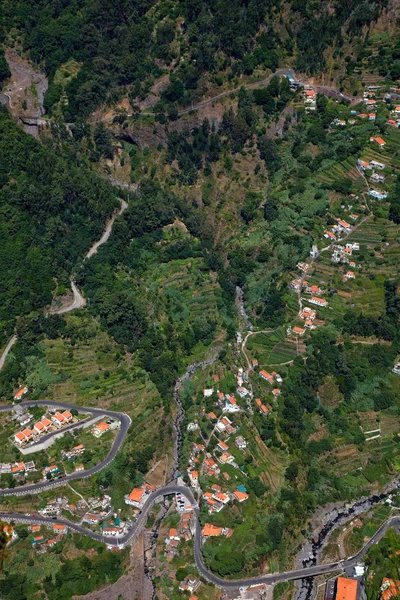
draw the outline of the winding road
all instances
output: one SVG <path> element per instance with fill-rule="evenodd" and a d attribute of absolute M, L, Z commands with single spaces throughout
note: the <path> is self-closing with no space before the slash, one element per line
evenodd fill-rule
<path fill-rule="evenodd" d="M 369 549 L 381 539 L 390 527 L 400 527 L 400 517 L 392 517 L 385 522 L 357 554 L 337 562 L 320 565 L 314 565 L 309 567 L 236 580 L 225 580 L 211 573 L 205 566 L 201 550 L 202 539 L 201 532 L 201 526 L 199 518 L 200 510 L 190 489 L 185 487 L 172 484 L 161 488 L 151 494 L 148 498 L 139 516 L 131 528 L 125 535 L 118 538 L 104 536 L 100 533 L 96 533 L 64 518 L 54 519 L 47 517 L 37 517 L 5 512 L 0 514 L 1 518 L 6 520 L 28 524 L 54 525 L 56 523 L 65 525 L 71 530 L 89 537 L 94 540 L 115 546 L 116 544 L 123 545 L 129 542 L 140 532 L 155 501 L 169 495 L 179 493 L 186 497 L 193 507 L 195 518 L 194 555 L 197 568 L 201 576 L 211 583 L 221 588 L 235 588 L 242 585 L 247 586 L 263 583 L 268 584 L 292 580 L 297 580 L 337 571 L 354 566 L 365 556 Z"/>

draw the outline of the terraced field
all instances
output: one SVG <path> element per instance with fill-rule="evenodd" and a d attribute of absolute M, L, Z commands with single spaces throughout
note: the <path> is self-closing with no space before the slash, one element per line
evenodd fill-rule
<path fill-rule="evenodd" d="M 350 178 L 355 183 L 358 179 L 362 179 L 359 172 L 356 167 L 357 160 L 353 157 L 350 157 L 340 163 L 337 163 L 330 168 L 317 175 L 317 179 L 322 182 L 330 184 L 336 181 L 342 180 L 346 178 Z"/>
<path fill-rule="evenodd" d="M 144 445 L 153 434 L 159 433 L 162 415 L 161 402 L 157 390 L 144 371 L 135 364 L 132 358 L 121 352 L 111 337 L 101 329 L 100 325 L 89 316 L 72 314 L 67 317 L 68 324 L 79 336 L 71 342 L 71 338 L 59 338 L 55 340 L 46 340 L 46 358 L 52 372 L 62 380 L 53 386 L 52 399 L 59 399 L 79 405 L 102 407 L 127 413 L 133 420 L 128 436 L 130 447 L 134 450 Z"/>
<path fill-rule="evenodd" d="M 297 347 L 296 340 L 292 339 L 287 339 L 285 327 L 281 327 L 272 333 L 260 333 L 249 337 L 246 347 L 250 359 L 256 358 L 262 368 L 276 366 L 292 361 L 297 355 Z"/>

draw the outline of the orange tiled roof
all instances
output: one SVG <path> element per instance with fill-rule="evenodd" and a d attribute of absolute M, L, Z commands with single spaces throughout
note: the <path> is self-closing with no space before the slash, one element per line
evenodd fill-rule
<path fill-rule="evenodd" d="M 336 600 L 356 600 L 357 594 L 357 580 L 348 579 L 344 577 L 339 577 L 337 581 L 337 587 Z"/>

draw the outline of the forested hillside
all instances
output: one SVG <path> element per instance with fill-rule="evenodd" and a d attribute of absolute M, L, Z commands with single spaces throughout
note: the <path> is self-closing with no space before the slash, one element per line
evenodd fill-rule
<path fill-rule="evenodd" d="M 5 3 L 3 23 L 5 36 L 11 30 L 13 42 L 17 38 L 35 63 L 42 65 L 51 81 L 46 98 L 47 110 L 60 101 L 67 121 L 85 117 L 102 102 L 115 100 L 121 92 L 120 86 L 128 86 L 131 100 L 145 97 L 153 80 L 165 73 L 170 73 L 170 83 L 164 95 L 165 101 L 187 104 L 200 95 L 209 76 L 219 85 L 241 74 L 251 74 L 256 69 L 275 69 L 280 65 L 291 65 L 307 73 L 318 74 L 326 67 L 326 51 L 335 48 L 335 56 L 339 56 L 347 39 L 355 44 L 357 36 L 366 35 L 362 28 L 377 20 L 388 0 L 377 0 L 369 4 L 361 0 L 318 3 L 317 9 L 314 2 L 292 0 L 284 4 L 279 0 L 237 0 L 228 3 L 223 0 L 200 2 L 189 0 L 156 3 L 152 0 L 121 0 L 117 2 L 98 0 L 69 0 L 64 3 L 26 0 Z"/>
<path fill-rule="evenodd" d="M 0 239 L 0 292 L 2 300 L 0 308 L 0 329 L 5 336 L 10 335 L 16 318 L 50 303 L 57 283 L 69 286 L 69 278 L 78 258 L 82 257 L 94 240 L 100 236 L 107 219 L 119 204 L 110 185 L 77 164 L 67 152 L 54 151 L 27 135 L 11 120 L 3 108 L 0 112 Z"/>

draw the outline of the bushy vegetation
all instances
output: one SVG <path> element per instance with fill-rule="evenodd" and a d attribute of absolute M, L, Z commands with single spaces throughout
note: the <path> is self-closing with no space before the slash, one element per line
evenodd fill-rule
<path fill-rule="evenodd" d="M 0 171 L 0 227 L 1 243 L 0 289 L 2 300 L 0 311 L 1 330 L 7 334 L 11 332 L 17 316 L 21 316 L 50 303 L 55 285 L 54 278 L 67 285 L 70 274 L 77 261 L 101 234 L 107 219 L 119 204 L 111 187 L 85 168 L 72 163 L 66 155 L 54 152 L 27 135 L 11 120 L 3 108 L 0 112 L 0 151 L 2 157 Z"/>

